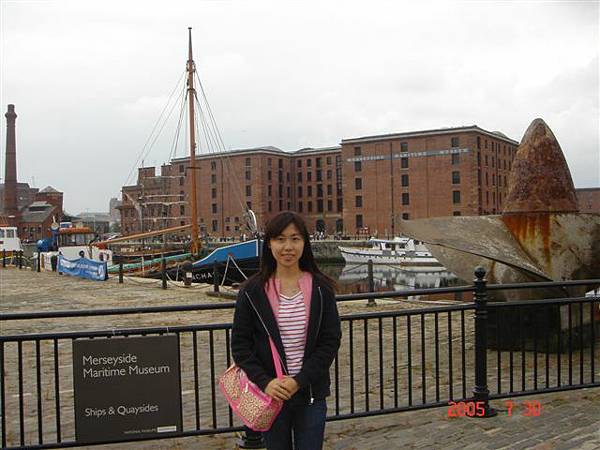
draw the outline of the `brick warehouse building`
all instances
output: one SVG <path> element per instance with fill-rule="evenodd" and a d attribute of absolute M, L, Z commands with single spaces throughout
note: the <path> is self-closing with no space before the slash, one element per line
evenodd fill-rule
<path fill-rule="evenodd" d="M 379 235 L 393 234 L 396 220 L 438 216 L 493 214 L 501 211 L 506 192 L 506 183 L 518 142 L 498 132 L 490 132 L 475 126 L 470 126 L 345 139 L 338 146 L 285 152 L 275 147 L 265 147 L 197 156 L 198 215 L 201 234 L 238 237 L 243 232 L 242 203 L 247 204 L 256 214 L 261 228 L 271 216 L 283 210 L 293 210 L 303 215 L 311 231 L 340 232 L 351 234 L 366 230 Z M 190 223 L 188 158 L 178 158 L 162 166 L 158 175 L 154 167 L 139 168 L 137 184 L 123 187 L 122 228 L 124 235 L 137 232 L 148 231 Z"/>
<path fill-rule="evenodd" d="M 257 215 L 259 227 L 263 227 L 267 220 L 280 211 L 294 210 L 303 214 L 311 230 L 342 231 L 342 209 L 341 148 L 338 146 L 318 149 L 304 149 L 291 153 L 272 147 L 239 150 L 222 153 L 197 155 L 196 172 L 198 192 L 198 217 L 201 235 L 238 237 L 244 232 L 243 205 L 250 207 Z M 189 223 L 190 217 L 189 196 L 189 158 L 178 158 L 161 167 L 159 175 L 154 167 L 139 168 L 136 185 L 122 187 L 123 202 L 120 207 L 123 233 L 130 234 L 143 231 L 150 231 Z"/>
<path fill-rule="evenodd" d="M 582 188 L 576 189 L 576 193 L 580 212 L 585 213 L 600 213 L 600 187 L 594 188 Z"/>
<path fill-rule="evenodd" d="M 499 132 L 490 132 L 475 126 L 469 126 L 356 138 L 342 140 L 344 208 L 344 222 L 346 229 L 351 231 L 367 227 L 370 234 L 386 235 L 395 233 L 395 224 L 400 219 L 412 219 L 442 216 L 495 214 L 501 212 L 507 189 L 507 182 L 518 143 Z"/>

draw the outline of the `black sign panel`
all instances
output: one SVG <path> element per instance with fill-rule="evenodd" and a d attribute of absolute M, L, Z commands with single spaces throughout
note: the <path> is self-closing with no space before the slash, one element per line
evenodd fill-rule
<path fill-rule="evenodd" d="M 175 334 L 166 336 L 75 340 L 73 344 L 73 368 L 76 438 L 77 443 L 89 443 L 101 441 L 123 441 L 162 435 L 182 431 L 178 342 Z"/>

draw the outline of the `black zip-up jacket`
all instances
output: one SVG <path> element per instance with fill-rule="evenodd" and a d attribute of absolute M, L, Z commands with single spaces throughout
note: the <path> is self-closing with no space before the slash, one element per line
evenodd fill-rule
<path fill-rule="evenodd" d="M 263 392 L 268 384 L 276 375 L 267 334 L 257 315 L 257 311 L 273 339 L 283 363 L 283 372 L 287 373 L 284 349 L 275 317 L 265 292 L 259 280 L 255 277 L 247 282 L 239 292 L 235 310 L 231 341 L 232 355 L 235 362 Z M 300 388 L 296 394 L 311 402 L 315 399 L 321 399 L 330 395 L 330 382 L 329 369 L 340 345 L 341 337 L 341 330 L 334 292 L 316 276 L 313 277 L 311 302 L 302 370 L 294 377 Z"/>

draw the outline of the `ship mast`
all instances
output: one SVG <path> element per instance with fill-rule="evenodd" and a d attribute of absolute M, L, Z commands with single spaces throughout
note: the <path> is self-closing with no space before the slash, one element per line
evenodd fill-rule
<path fill-rule="evenodd" d="M 194 117 L 194 101 L 195 97 L 194 80 L 195 64 L 193 60 L 192 49 L 191 27 L 189 27 L 189 54 L 187 64 L 188 81 L 187 82 L 188 87 L 187 92 L 189 108 L 190 157 L 189 174 L 191 181 L 190 187 L 191 201 L 191 247 L 190 251 L 194 256 L 199 252 L 200 248 L 198 237 L 197 197 L 196 182 L 196 160 L 195 156 L 196 144 Z"/>

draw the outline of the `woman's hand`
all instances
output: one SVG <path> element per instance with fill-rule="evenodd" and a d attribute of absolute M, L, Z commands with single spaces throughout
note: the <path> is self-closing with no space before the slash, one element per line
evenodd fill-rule
<path fill-rule="evenodd" d="M 299 389 L 299 385 L 297 381 L 293 378 L 288 376 L 284 376 L 282 380 L 282 382 L 285 387 L 290 394 L 290 396 L 293 396 Z"/>
<path fill-rule="evenodd" d="M 288 389 L 287 384 L 284 379 L 275 378 L 269 382 L 265 389 L 265 393 L 273 398 L 281 401 L 285 401 L 290 399 L 293 394 Z"/>

